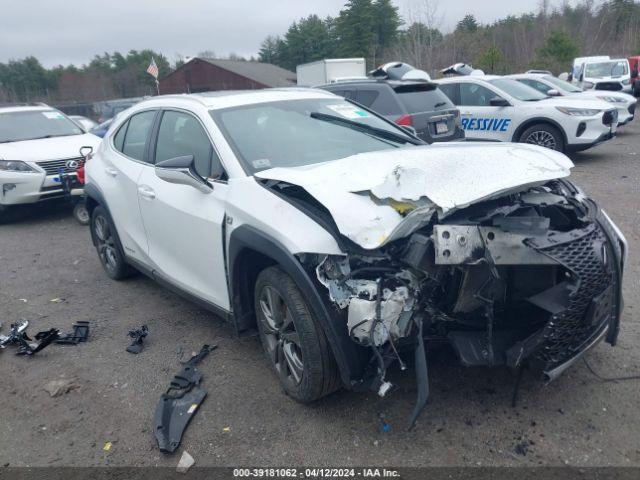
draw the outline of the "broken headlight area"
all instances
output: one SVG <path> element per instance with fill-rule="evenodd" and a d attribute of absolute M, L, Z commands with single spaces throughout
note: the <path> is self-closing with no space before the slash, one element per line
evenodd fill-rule
<path fill-rule="evenodd" d="M 609 331 L 608 341 L 614 344 L 621 304 L 620 291 L 624 238 L 618 238 L 608 218 L 567 181 L 553 181 L 543 186 L 474 204 L 443 218 L 430 222 L 407 237 L 391 242 L 367 255 L 361 253 L 325 257 L 317 267 L 317 279 L 327 288 L 331 301 L 344 314 L 350 338 L 359 344 L 373 349 L 379 386 L 384 384 L 385 368 L 404 345 L 415 349 L 420 344 L 416 336 L 422 330 L 424 339 L 449 341 L 464 366 L 489 366 L 506 365 L 515 369 L 525 366 L 551 380 Z"/>

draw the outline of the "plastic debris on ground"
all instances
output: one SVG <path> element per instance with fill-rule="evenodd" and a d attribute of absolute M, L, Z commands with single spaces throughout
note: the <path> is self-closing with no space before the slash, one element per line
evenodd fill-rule
<path fill-rule="evenodd" d="M 154 433 L 160 450 L 167 453 L 172 453 L 178 448 L 184 431 L 208 393 L 199 386 L 203 375 L 194 367 L 217 346 L 204 345 L 198 354 L 192 356 L 190 360 L 183 364 L 182 370 L 174 376 L 167 391 L 161 396 L 156 408 L 154 419 Z"/>
<path fill-rule="evenodd" d="M 183 451 L 182 455 L 175 470 L 179 473 L 186 473 L 189 469 L 189 468 L 195 464 L 195 461 L 191 455 L 187 451 Z"/>
<path fill-rule="evenodd" d="M 142 325 L 140 329 L 134 329 L 129 331 L 128 336 L 132 338 L 132 342 L 129 347 L 127 347 L 126 351 L 133 354 L 139 354 L 142 350 L 144 346 L 143 342 L 145 338 L 148 334 L 148 329 L 147 325 Z"/>

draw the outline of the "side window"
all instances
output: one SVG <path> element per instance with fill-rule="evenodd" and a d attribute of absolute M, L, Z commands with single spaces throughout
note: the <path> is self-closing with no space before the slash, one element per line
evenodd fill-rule
<path fill-rule="evenodd" d="M 395 92 L 390 87 L 386 86 L 377 91 L 378 94 L 369 107 L 376 112 L 382 115 L 401 115 L 406 113 L 400 103 Z"/>
<path fill-rule="evenodd" d="M 439 84 L 439 88 L 451 101 L 455 106 L 460 104 L 458 96 L 458 85 L 453 83 L 447 84 Z"/>
<path fill-rule="evenodd" d="M 546 95 L 547 93 L 551 88 L 549 87 L 545 84 L 536 80 L 526 79 L 521 79 L 517 81 L 519 81 L 524 84 L 535 89 L 540 92 Z"/>
<path fill-rule="evenodd" d="M 224 178 L 224 172 L 220 160 L 216 154 L 207 135 L 199 121 L 193 115 L 174 111 L 165 111 L 160 124 L 155 153 L 155 163 L 181 156 L 193 155 L 197 173 L 204 178 Z"/>
<path fill-rule="evenodd" d="M 142 161 L 144 158 L 145 145 L 157 111 L 147 111 L 133 115 L 128 121 L 121 152 L 134 159 Z M 121 134 L 119 130 L 118 135 Z"/>
<path fill-rule="evenodd" d="M 374 90 L 358 89 L 356 97 L 356 101 L 361 104 L 367 107 L 371 107 L 379 95 L 379 92 Z"/>
<path fill-rule="evenodd" d="M 124 140 L 129 122 L 127 121 L 123 123 L 114 137 L 114 145 L 117 150 L 121 152 L 122 152 L 123 148 Z"/>
<path fill-rule="evenodd" d="M 460 83 L 460 106 L 490 106 L 490 100 L 497 96 L 493 91 L 483 86 L 472 83 Z"/>

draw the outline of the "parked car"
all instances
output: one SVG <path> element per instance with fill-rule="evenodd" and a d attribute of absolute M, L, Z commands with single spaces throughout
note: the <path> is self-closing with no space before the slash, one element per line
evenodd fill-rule
<path fill-rule="evenodd" d="M 631 73 L 630 79 L 631 81 L 632 90 L 631 94 L 637 97 L 640 96 L 640 77 L 639 73 L 640 67 L 640 56 L 633 56 L 628 59 L 630 67 Z"/>
<path fill-rule="evenodd" d="M 113 122 L 113 118 L 110 119 L 105 121 L 94 127 L 89 132 L 101 138 L 103 138 Z"/>
<path fill-rule="evenodd" d="M 617 111 L 608 104 L 598 100 L 586 101 L 563 97 L 562 101 L 556 100 L 513 79 L 496 76 L 463 76 L 440 79 L 436 81 L 442 90 L 460 110 L 462 127 L 468 140 L 476 140 L 531 143 L 562 152 L 585 150 L 614 137 L 617 129 Z"/>
<path fill-rule="evenodd" d="M 372 110 L 399 125 L 413 128 L 419 138 L 429 143 L 455 140 L 464 138 L 464 132 L 461 127 L 459 111 L 446 96 L 438 88 L 437 84 L 424 81 L 373 79 L 362 79 L 364 80 L 338 82 L 318 87 L 354 101 Z"/>
<path fill-rule="evenodd" d="M 575 59 L 572 82 L 583 90 L 590 90 L 621 91 L 627 93 L 632 93 L 630 69 L 629 62 L 626 58 L 620 59 L 612 59 L 606 57 L 588 57 L 584 59 Z"/>
<path fill-rule="evenodd" d="M 249 332 L 257 326 L 266 356 L 286 392 L 297 401 L 311 402 L 339 388 L 373 389 L 384 395 L 391 387 L 385 375 L 390 364 L 414 353 L 420 395 L 411 422 L 426 402 L 428 389 L 426 349 L 431 342 L 450 342 L 464 365 L 528 367 L 552 380 L 601 339 L 616 343 L 622 306 L 621 285 L 627 245 L 622 234 L 603 210 L 567 179 L 573 164 L 561 153 L 531 145 L 450 143 L 427 145 L 385 119 L 326 91 L 306 89 L 286 89 L 155 97 L 120 115 L 85 168 L 93 244 L 108 276 L 119 281 L 138 269 L 231 322 L 237 332 Z"/>
<path fill-rule="evenodd" d="M 75 175 L 75 170 L 84 160 L 80 152 L 81 147 L 89 146 L 95 149 L 101 140 L 95 136 L 87 133 L 63 113 L 47 106 L 19 106 L 0 108 L 0 187 L 0 219 L 12 206 L 34 203 L 61 197 L 65 195 L 60 183 L 59 176 L 62 171 Z"/>
<path fill-rule="evenodd" d="M 573 98 L 595 99 L 607 102 L 612 106 L 616 108 L 618 112 L 618 126 L 625 125 L 634 119 L 636 107 L 636 98 L 631 95 L 622 92 L 618 92 L 597 90 L 582 90 L 570 83 L 559 79 L 551 75 L 527 74 L 517 74 L 507 76 L 533 88 L 546 95 L 552 96 L 563 97 L 567 96 Z"/>
<path fill-rule="evenodd" d="M 96 102 L 95 109 L 99 112 L 98 123 L 101 124 L 114 117 L 120 113 L 144 99 L 144 97 L 131 97 L 133 98 L 118 99 L 99 102 Z"/>
<path fill-rule="evenodd" d="M 73 120 L 77 124 L 86 132 L 88 132 L 97 126 L 98 124 L 94 121 L 86 117 L 78 115 L 70 115 L 69 118 Z"/>

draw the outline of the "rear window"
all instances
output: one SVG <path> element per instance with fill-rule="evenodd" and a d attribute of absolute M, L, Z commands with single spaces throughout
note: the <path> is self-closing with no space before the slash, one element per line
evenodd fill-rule
<path fill-rule="evenodd" d="M 397 87 L 395 89 L 401 102 L 409 113 L 413 114 L 415 113 L 435 111 L 454 108 L 454 106 L 450 99 L 438 88 L 432 85 L 414 85 Z"/>

